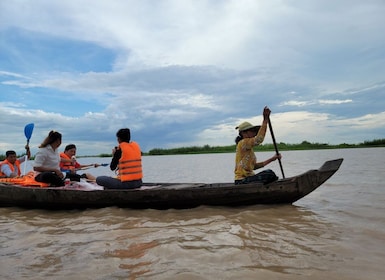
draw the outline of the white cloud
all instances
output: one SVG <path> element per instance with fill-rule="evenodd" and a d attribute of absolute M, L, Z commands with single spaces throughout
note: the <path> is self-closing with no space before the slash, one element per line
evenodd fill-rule
<path fill-rule="evenodd" d="M 354 101 L 351 99 L 347 99 L 345 100 L 319 100 L 319 102 L 321 105 L 324 104 L 339 104 L 350 103 Z"/>
<path fill-rule="evenodd" d="M 25 140 L 19 135 L 24 125 L 32 120 L 37 123 L 33 141 L 39 142 L 51 128 L 61 130 L 67 139 L 86 146 L 82 151 L 89 153 L 88 148 L 102 150 L 114 144 L 116 130 L 122 126 L 133 127 L 136 137 L 143 135 L 143 146 L 151 148 L 168 145 L 207 144 L 213 145 L 232 144 L 236 133 L 234 128 L 242 119 L 260 124 L 262 104 L 273 108 L 275 133 L 278 141 L 295 143 L 303 140 L 329 142 L 349 141 L 355 142 L 383 135 L 383 109 L 382 92 L 385 74 L 385 37 L 383 33 L 385 6 L 384 1 L 283 1 L 279 0 L 263 1 L 122 1 L 59 1 L 37 0 L 33 1 L 2 1 L 0 11 L 0 32 L 26 30 L 37 50 L 32 57 L 28 54 L 29 46 L 8 43 L 7 37 L 0 47 L 0 86 L 2 101 L 0 105 L 1 129 L 8 132 L 6 143 L 22 147 Z M 103 60 L 112 70 L 73 71 L 64 64 L 51 69 L 52 57 L 46 57 L 44 50 L 58 47 L 50 44 L 57 39 L 69 45 L 71 52 L 77 53 L 75 43 L 87 42 L 110 50 L 112 61 Z M 31 64 L 16 65 L 13 59 Z M 27 67 L 36 62 L 42 62 L 32 69 Z M 246 117 L 254 112 L 258 112 L 256 117 Z"/>
<path fill-rule="evenodd" d="M 289 100 L 291 101 L 286 101 L 281 103 L 280 106 L 292 106 L 301 107 L 311 104 L 309 101 L 301 101 Z"/>
<path fill-rule="evenodd" d="M 362 141 L 375 139 L 371 135 L 369 131 L 373 129 L 381 130 L 385 133 L 385 112 L 377 114 L 370 114 L 354 118 L 337 118 L 334 115 L 322 113 L 313 113 L 305 111 L 296 111 L 292 112 L 272 114 L 271 120 L 275 136 L 277 142 L 294 143 L 300 143 L 305 140 L 312 142 L 335 144 L 346 143 L 351 143 L 355 144 L 361 142 L 354 140 L 357 136 L 362 134 L 362 131 L 366 131 L 367 138 L 360 140 Z M 256 125 L 260 125 L 262 121 L 262 117 L 258 116 L 245 119 L 234 120 L 230 124 L 220 124 L 205 130 L 199 136 L 199 142 L 203 145 L 209 143 L 219 143 L 216 145 L 233 145 L 237 132 L 234 128 L 240 123 L 244 121 L 248 121 Z M 268 129 L 264 143 L 273 143 Z"/>
<path fill-rule="evenodd" d="M 66 1 L 62 2 L 50 1 L 18 2 L 10 4 L 3 4 L 2 22 L 3 28 L 15 26 L 51 35 L 94 42 L 106 47 L 118 50 L 122 54 L 116 64 L 125 68 L 140 64 L 156 66 L 175 65 L 218 65 L 237 68 L 266 67 L 287 71 L 300 67 L 305 69 L 309 66 L 294 63 L 300 59 L 305 62 L 315 61 L 312 53 L 322 54 L 326 49 L 349 50 L 346 46 L 357 46 L 362 49 L 368 46 L 365 41 L 380 41 L 373 35 L 373 27 L 381 34 L 380 22 L 385 23 L 381 13 L 385 8 L 378 1 L 376 5 L 360 1 L 320 2 L 289 2 L 275 0 L 271 1 L 223 1 L 219 2 L 205 1 L 127 1 L 114 1 L 114 4 L 101 1 Z M 353 22 L 351 18 L 360 19 Z M 309 38 L 312 33 L 317 35 Z M 342 39 L 340 33 L 345 33 Z M 367 22 L 366 26 L 360 23 Z"/>
<path fill-rule="evenodd" d="M 368 114 L 361 116 L 353 118 L 348 119 L 336 120 L 336 122 L 341 128 L 346 127 L 344 128 L 349 127 L 353 129 L 358 130 L 365 129 L 363 130 L 376 129 L 380 130 L 384 133 L 381 137 L 380 135 L 381 138 L 385 137 L 385 112 L 382 112 L 378 114 Z"/>

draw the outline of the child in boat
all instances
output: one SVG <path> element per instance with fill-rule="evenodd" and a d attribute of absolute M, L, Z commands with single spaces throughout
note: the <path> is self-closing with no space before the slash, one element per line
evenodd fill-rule
<path fill-rule="evenodd" d="M 245 184 L 258 181 L 265 183 L 273 182 L 279 178 L 274 173 L 270 168 L 257 174 L 254 173 L 254 170 L 264 167 L 282 156 L 279 153 L 270 158 L 262 162 L 258 162 L 253 149 L 256 146 L 261 144 L 265 137 L 269 117 L 271 112 L 269 108 L 265 107 L 263 111 L 263 121 L 261 126 L 255 126 L 248 122 L 244 122 L 235 128 L 239 130 L 239 134 L 235 140 L 236 144 L 235 173 L 235 184 Z"/>
<path fill-rule="evenodd" d="M 76 145 L 74 144 L 70 144 L 65 147 L 65 148 L 64 152 L 60 153 L 61 162 L 60 163 L 60 167 L 61 171 L 68 173 L 76 174 L 76 171 L 83 168 L 88 167 L 92 167 L 90 166 L 97 167 L 101 165 L 97 164 L 93 164 L 83 165 L 78 163 L 76 159 Z M 85 174 L 80 175 L 82 179 L 83 178 L 94 181 L 96 177 L 89 173 L 83 173 Z"/>

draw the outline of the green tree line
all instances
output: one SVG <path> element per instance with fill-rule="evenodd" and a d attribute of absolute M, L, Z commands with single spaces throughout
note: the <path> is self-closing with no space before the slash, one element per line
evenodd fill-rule
<path fill-rule="evenodd" d="M 350 144 L 344 143 L 335 145 L 331 145 L 326 143 L 312 143 L 305 140 L 298 144 L 289 144 L 281 142 L 277 143 L 278 151 L 299 150 L 328 149 L 358 148 L 379 147 L 385 147 L 385 138 L 383 139 L 377 139 L 370 141 L 365 141 L 361 143 L 355 144 Z M 158 148 L 151 149 L 148 153 L 143 153 L 143 155 L 167 155 L 190 154 L 217 153 L 228 153 L 235 152 L 236 145 L 222 146 L 211 146 L 207 145 L 201 146 L 195 146 L 175 148 L 166 149 Z M 256 147 L 255 146 L 255 150 L 262 151 L 274 151 L 275 149 L 274 144 L 264 144 Z M 111 154 L 100 154 L 93 156 L 83 156 L 86 157 L 111 157 Z M 0 157 L 0 161 L 5 159 L 5 155 L 1 153 Z M 18 156 L 25 156 L 25 153 Z"/>
<path fill-rule="evenodd" d="M 356 144 L 350 144 L 344 143 L 335 145 L 331 145 L 326 143 L 313 143 L 306 141 L 306 140 L 299 144 L 289 144 L 281 142 L 277 144 L 279 151 L 296 150 L 328 149 L 356 148 L 377 147 L 385 147 L 385 139 L 376 139 L 371 141 L 366 141 L 362 143 Z M 211 146 L 207 145 L 201 146 L 197 146 L 174 148 L 167 149 L 157 148 L 151 150 L 144 155 L 164 155 L 187 154 L 216 153 L 223 153 L 234 152 L 236 148 L 235 143 L 234 145 L 224 146 Z M 255 150 L 262 151 L 271 151 L 275 150 L 274 144 L 264 144 L 256 147 L 255 146 Z"/>

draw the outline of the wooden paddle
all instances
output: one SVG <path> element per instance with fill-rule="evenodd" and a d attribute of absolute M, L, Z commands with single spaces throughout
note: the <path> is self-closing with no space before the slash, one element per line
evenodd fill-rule
<path fill-rule="evenodd" d="M 275 138 L 272 126 L 270 119 L 269 117 L 268 120 L 269 129 L 271 133 L 271 135 L 273 142 L 276 153 L 278 155 L 279 153 Z M 278 158 L 280 167 L 282 174 L 284 180 L 285 177 L 283 169 L 282 164 L 282 163 L 280 158 Z"/>

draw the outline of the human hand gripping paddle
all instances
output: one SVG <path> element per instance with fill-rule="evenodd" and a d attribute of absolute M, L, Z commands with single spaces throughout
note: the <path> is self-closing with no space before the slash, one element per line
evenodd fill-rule
<path fill-rule="evenodd" d="M 271 135 L 273 142 L 275 150 L 277 155 L 279 155 L 279 153 L 275 138 L 272 126 L 270 119 L 270 117 L 268 117 L 268 121 L 269 129 L 271 133 Z M 282 164 L 281 160 L 278 156 L 278 159 L 281 171 L 283 178 L 284 180 L 285 178 L 285 177 Z"/>
<path fill-rule="evenodd" d="M 34 123 L 30 123 L 25 126 L 24 131 L 25 136 L 27 139 L 26 150 L 29 146 L 29 142 L 32 135 L 32 134 L 34 127 Z M 23 174 L 24 176 L 26 173 L 26 169 L 28 158 L 27 154 L 25 157 Z"/>

